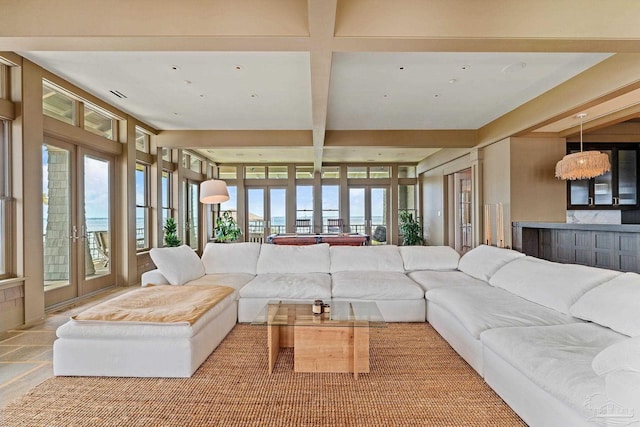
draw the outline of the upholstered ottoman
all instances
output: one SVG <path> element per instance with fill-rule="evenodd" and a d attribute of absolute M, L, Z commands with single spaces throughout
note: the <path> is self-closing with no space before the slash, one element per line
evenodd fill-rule
<path fill-rule="evenodd" d="M 135 290 L 95 306 L 76 316 L 56 330 L 58 338 L 54 343 L 53 367 L 55 376 L 171 377 L 190 377 L 237 323 L 237 291 L 231 288 L 219 286 L 153 286 Z"/>

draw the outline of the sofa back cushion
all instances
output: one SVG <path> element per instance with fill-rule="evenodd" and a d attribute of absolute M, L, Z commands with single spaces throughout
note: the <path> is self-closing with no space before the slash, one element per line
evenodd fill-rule
<path fill-rule="evenodd" d="M 522 253 L 512 250 L 485 245 L 481 245 L 466 253 L 461 257 L 458 266 L 459 270 L 475 278 L 488 282 L 496 271 L 508 263 L 524 256 Z"/>
<path fill-rule="evenodd" d="M 257 274 L 270 273 L 329 273 L 330 265 L 329 244 L 302 245 L 298 246 L 294 245 L 286 245 L 268 244 L 264 243 L 261 248 L 258 259 L 257 268 Z"/>
<path fill-rule="evenodd" d="M 573 316 L 600 324 L 623 334 L 633 337 L 640 337 L 640 275 L 636 273 L 624 273 L 607 282 L 595 287 L 587 292 L 570 307 L 570 312 Z"/>
<path fill-rule="evenodd" d="M 181 247 L 152 248 L 150 252 L 150 256 L 157 267 L 171 285 L 181 285 L 189 281 L 202 277 L 205 273 L 204 265 L 193 249 L 186 245 L 179 246 Z"/>
<path fill-rule="evenodd" d="M 490 284 L 508 291 L 525 299 L 570 315 L 570 307 L 584 294 L 592 288 L 617 276 L 621 272 L 573 264 L 564 264 L 547 261 L 531 257 L 519 259 L 507 264 L 496 272 L 490 279 Z"/>
<path fill-rule="evenodd" d="M 260 251 L 260 244 L 251 242 L 244 242 L 240 243 L 207 243 L 202 258 L 206 274 L 231 273 L 246 273 L 255 275 L 257 267 L 258 258 Z"/>
<path fill-rule="evenodd" d="M 452 248 L 448 246 L 400 246 L 399 249 L 403 262 L 405 271 L 430 270 L 456 270 L 461 256 Z"/>
<path fill-rule="evenodd" d="M 385 245 L 383 246 L 333 246 L 330 248 L 331 260 L 331 273 L 342 271 L 387 271 L 404 272 L 404 265 L 397 246 L 393 245 Z"/>

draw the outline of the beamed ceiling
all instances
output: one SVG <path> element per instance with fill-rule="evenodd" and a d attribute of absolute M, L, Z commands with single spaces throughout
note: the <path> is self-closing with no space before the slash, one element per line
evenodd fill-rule
<path fill-rule="evenodd" d="M 14 51 L 158 131 L 158 145 L 198 149 L 212 160 L 224 163 L 271 162 L 310 162 L 317 168 L 328 162 L 417 162 L 443 148 L 465 148 L 491 143 L 506 137 L 523 135 L 568 136 L 576 133 L 576 112 L 587 112 L 586 132 L 640 116 L 640 5 L 637 0 L 540 0 L 527 2 L 508 0 L 279 0 L 90 1 L 0 0 L 0 51 Z M 124 94 L 126 98 L 115 97 L 111 90 Z"/>

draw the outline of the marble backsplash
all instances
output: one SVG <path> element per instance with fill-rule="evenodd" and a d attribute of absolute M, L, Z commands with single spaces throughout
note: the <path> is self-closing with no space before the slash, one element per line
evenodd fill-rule
<path fill-rule="evenodd" d="M 621 210 L 568 210 L 566 213 L 566 223 L 583 224 L 621 224 Z"/>

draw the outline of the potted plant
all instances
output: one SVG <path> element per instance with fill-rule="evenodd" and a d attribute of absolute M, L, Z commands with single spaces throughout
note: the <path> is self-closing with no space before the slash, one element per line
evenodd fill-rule
<path fill-rule="evenodd" d="M 164 227 L 164 243 L 165 247 L 177 247 L 182 244 L 181 240 L 178 238 L 176 228 L 177 230 L 177 225 L 174 219 L 170 217 L 166 221 Z"/>
<path fill-rule="evenodd" d="M 411 212 L 404 210 L 399 213 L 400 226 L 399 224 L 400 233 L 403 235 L 402 245 L 408 246 L 419 245 L 424 245 L 423 232 L 423 228 L 417 218 L 414 218 Z"/>
<path fill-rule="evenodd" d="M 235 220 L 232 216 L 231 211 L 226 211 L 216 219 L 215 233 L 216 241 L 224 243 L 225 242 L 230 242 L 238 240 L 242 233 L 240 228 Z"/>

